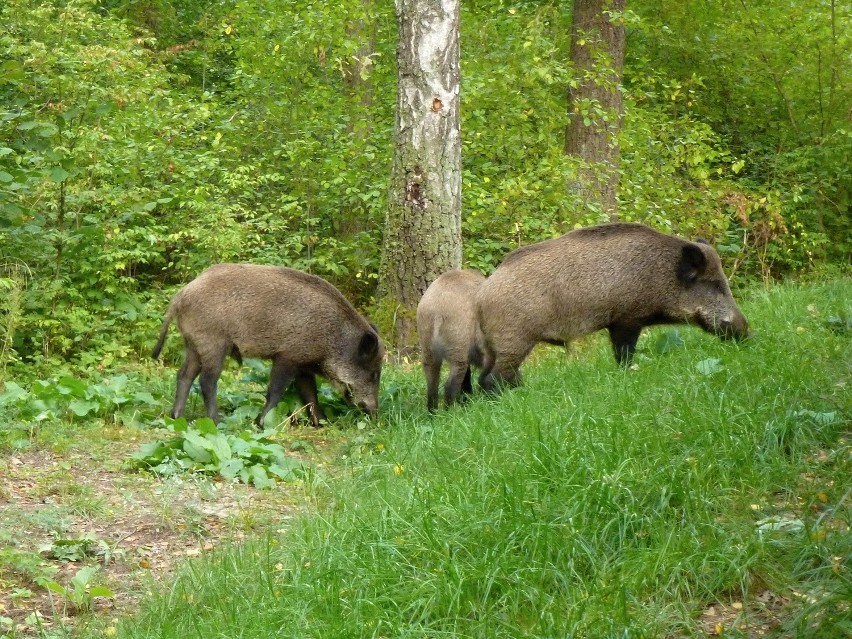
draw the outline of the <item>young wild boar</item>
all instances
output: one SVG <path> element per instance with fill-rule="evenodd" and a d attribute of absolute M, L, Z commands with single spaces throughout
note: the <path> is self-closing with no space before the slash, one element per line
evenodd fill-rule
<path fill-rule="evenodd" d="M 485 279 L 480 272 L 472 270 L 451 270 L 441 275 L 429 286 L 418 304 L 416 317 L 423 369 L 427 387 L 427 408 L 433 412 L 438 406 L 438 387 L 441 367 L 444 360 L 449 361 L 450 371 L 445 386 L 445 402 L 448 406 L 454 403 L 461 394 L 472 392 L 470 365 L 482 366 L 482 351 L 476 316 L 475 297 L 476 290 Z"/>
<path fill-rule="evenodd" d="M 743 338 L 748 332 L 747 322 L 732 296 L 717 253 L 708 243 L 689 241 L 662 233 L 640 224 L 616 223 L 576 230 L 557 238 L 521 248 L 509 254 L 477 292 L 478 317 L 483 334 L 486 357 L 492 358 L 493 368 L 483 371 L 480 380 L 484 388 L 491 389 L 498 382 L 519 383 L 519 365 L 538 341 L 559 344 L 604 328 L 608 330 L 617 362 L 629 366 L 642 327 L 664 323 L 692 323 L 724 338 Z"/>
<path fill-rule="evenodd" d="M 345 398 L 375 417 L 378 407 L 378 391 L 384 348 L 375 328 L 364 319 L 335 287 L 319 277 L 288 268 L 243 264 L 218 264 L 207 269 L 178 292 L 171 301 L 152 355 L 156 359 L 161 351 L 171 320 L 175 320 L 185 342 L 185 360 L 178 374 L 176 397 L 171 416 L 176 419 L 183 413 L 191 385 L 200 372 L 200 385 L 207 415 L 218 422 L 217 384 L 226 356 L 230 355 L 241 362 L 242 356 L 272 359 L 272 365 L 266 401 L 256 421 L 259 427 L 268 412 L 277 404 L 288 385 L 295 380 L 301 399 L 309 408 L 310 417 L 315 428 L 325 418 L 318 404 L 315 375 L 322 375 L 343 391 Z"/>

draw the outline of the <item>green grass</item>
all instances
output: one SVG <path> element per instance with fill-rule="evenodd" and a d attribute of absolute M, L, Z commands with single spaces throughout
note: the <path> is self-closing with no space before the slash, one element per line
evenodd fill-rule
<path fill-rule="evenodd" d="M 382 427 L 354 438 L 341 463 L 347 472 L 312 475 L 311 493 L 318 509 L 281 532 L 189 562 L 176 580 L 148 598 L 139 613 L 118 628 L 119 637 L 625 637 L 704 637 L 698 620 L 709 605 L 741 603 L 738 621 L 724 629 L 725 636 L 748 636 L 749 624 L 768 619 L 780 636 L 841 637 L 852 633 L 850 564 L 850 334 L 830 318 L 850 315 L 852 284 L 848 279 L 822 285 L 782 286 L 744 296 L 742 307 L 753 325 L 754 338 L 742 344 L 722 343 L 696 329 L 680 328 L 683 345 L 661 354 L 654 348 L 665 328 L 644 335 L 635 370 L 618 370 L 604 339 L 595 339 L 576 356 L 545 348 L 524 366 L 525 384 L 498 397 L 477 396 L 469 404 L 427 416 L 420 373 L 389 370 L 382 384 L 395 392 L 384 404 Z M 767 591 L 783 602 L 769 612 L 760 603 Z"/>

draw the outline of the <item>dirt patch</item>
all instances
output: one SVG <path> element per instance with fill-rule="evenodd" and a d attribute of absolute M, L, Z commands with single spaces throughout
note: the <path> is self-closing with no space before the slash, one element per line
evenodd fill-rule
<path fill-rule="evenodd" d="M 699 624 L 703 632 L 709 636 L 732 636 L 763 637 L 768 635 L 779 627 L 789 600 L 768 590 L 764 590 L 747 602 L 737 601 L 725 603 L 716 603 L 705 608 L 700 617 Z"/>
<path fill-rule="evenodd" d="M 93 614 L 112 616 L 131 609 L 152 584 L 170 575 L 182 560 L 203 554 L 224 543 L 239 540 L 252 533 L 285 528 L 293 516 L 309 508 L 301 483 L 278 483 L 275 489 L 260 491 L 251 486 L 199 476 L 164 478 L 125 469 L 124 460 L 140 443 L 138 434 L 123 440 L 113 438 L 107 449 L 57 451 L 35 450 L 0 456 L 0 579 L 0 636 L 13 629 L 16 637 L 26 637 L 59 625 L 72 626 L 87 617 L 60 593 L 51 592 L 43 586 L 45 578 L 70 589 L 72 577 L 84 566 L 99 566 L 90 585 L 105 586 L 116 595 L 111 598 L 89 598 Z M 321 447 L 327 444 L 319 434 L 312 445 Z"/>

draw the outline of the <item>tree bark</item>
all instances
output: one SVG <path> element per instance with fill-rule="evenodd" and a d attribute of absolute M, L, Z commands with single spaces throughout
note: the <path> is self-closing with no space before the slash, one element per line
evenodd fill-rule
<path fill-rule="evenodd" d="M 414 346 L 416 305 L 428 285 L 444 271 L 459 267 L 461 260 L 461 160 L 459 114 L 459 0 L 396 0 L 398 78 L 395 142 L 388 211 L 385 225 L 378 293 L 378 321 L 388 325 L 384 335 L 400 355 L 408 355 Z"/>
<path fill-rule="evenodd" d="M 620 90 L 623 69 L 625 32 L 621 15 L 624 10 L 625 0 L 573 0 L 573 21 L 570 53 L 575 72 L 575 82 L 568 89 L 568 125 L 566 129 L 565 152 L 579 157 L 586 165 L 573 188 L 579 189 L 585 200 L 598 205 L 603 213 L 612 220 L 617 219 L 617 196 L 620 154 L 618 136 L 623 110 L 623 99 Z"/>

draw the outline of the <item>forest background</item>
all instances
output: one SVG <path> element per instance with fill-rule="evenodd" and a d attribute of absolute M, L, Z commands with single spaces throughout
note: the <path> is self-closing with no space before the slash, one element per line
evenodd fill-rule
<path fill-rule="evenodd" d="M 213 262 L 236 261 L 289 265 L 327 278 L 367 312 L 374 301 L 388 193 L 394 129 L 396 28 L 392 3 L 360 0 L 329 3 L 310 0 L 73 0 L 5 0 L 0 6 L 0 249 L 1 370 L 39 375 L 58 365 L 105 370 L 117 361 L 147 356 L 170 293 Z M 710 239 L 717 246 L 733 283 L 848 268 L 852 243 L 849 218 L 852 87 L 851 6 L 831 1 L 721 0 L 712 3 L 633 0 L 627 5 L 619 216 L 683 235 Z M 570 189 L 579 161 L 564 154 L 567 88 L 573 80 L 569 59 L 571 10 L 568 2 L 472 0 L 463 2 L 461 23 L 464 263 L 487 274 L 511 249 L 606 219 L 603 213 Z"/>

